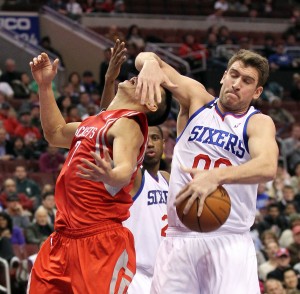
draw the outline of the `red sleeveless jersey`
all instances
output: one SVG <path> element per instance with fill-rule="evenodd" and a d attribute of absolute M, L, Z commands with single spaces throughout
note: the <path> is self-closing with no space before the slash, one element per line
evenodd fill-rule
<path fill-rule="evenodd" d="M 132 198 L 129 193 L 132 187 L 134 178 L 143 160 L 148 136 L 147 120 L 145 114 L 136 111 L 124 110 L 103 111 L 95 116 L 90 117 L 83 121 L 77 129 L 70 148 L 68 156 L 60 173 L 57 180 L 55 192 L 55 198 L 57 209 L 55 225 L 55 230 L 62 230 L 66 228 L 78 229 L 92 226 L 96 226 L 107 220 L 114 220 L 118 222 L 122 222 L 129 217 L 129 209 L 132 204 Z M 103 147 L 107 146 L 111 158 L 113 159 L 112 146 L 109 145 L 107 138 L 107 133 L 109 129 L 118 119 L 123 117 L 132 118 L 139 124 L 144 137 L 144 141 L 137 159 L 138 166 L 132 176 L 130 184 L 119 190 L 101 182 L 95 182 L 78 177 L 76 173 L 78 170 L 77 165 L 82 164 L 80 159 L 83 158 L 95 162 L 89 151 L 93 151 L 103 157 Z"/>

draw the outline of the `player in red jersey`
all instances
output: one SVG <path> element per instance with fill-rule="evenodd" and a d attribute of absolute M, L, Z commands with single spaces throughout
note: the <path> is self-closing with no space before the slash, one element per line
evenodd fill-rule
<path fill-rule="evenodd" d="M 134 178 L 138 168 L 142 162 L 147 141 L 147 123 L 146 114 L 150 119 L 163 117 L 167 107 L 165 91 L 161 90 L 165 98 L 162 103 L 151 105 L 141 105 L 139 101 L 134 99 L 136 84 L 136 78 L 119 84 L 117 93 L 113 101 L 106 110 L 88 118 L 81 123 L 72 123 L 66 124 L 56 104 L 52 90 L 51 83 L 57 73 L 58 59 L 51 63 L 47 54 L 43 53 L 30 62 L 32 74 L 39 87 L 41 114 L 41 121 L 45 137 L 51 145 L 70 149 L 68 156 L 57 180 L 55 195 L 57 210 L 55 225 L 55 231 L 45 242 L 41 248 L 32 270 L 29 282 L 28 293 L 32 294 L 55 293 L 126 293 L 128 287 L 135 272 L 135 254 L 132 234 L 129 230 L 122 226 L 122 222 L 129 217 L 129 209 L 132 204 L 130 192 Z M 80 176 L 89 166 L 90 162 L 96 163 L 99 168 L 96 178 L 93 182 Z"/>

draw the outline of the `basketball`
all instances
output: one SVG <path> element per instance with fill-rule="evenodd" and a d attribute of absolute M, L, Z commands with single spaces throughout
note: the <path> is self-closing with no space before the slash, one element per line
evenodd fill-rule
<path fill-rule="evenodd" d="M 197 198 L 192 205 L 188 214 L 184 215 L 183 211 L 189 198 L 187 198 L 176 207 L 177 214 L 179 218 L 184 225 L 191 230 L 199 232 L 209 232 L 213 231 L 217 229 L 223 225 L 227 219 L 230 213 L 231 207 L 231 201 L 229 196 L 227 192 L 224 187 L 220 186 L 215 191 L 208 196 L 205 200 L 202 213 L 199 218 L 197 215 L 200 200 L 201 199 Z"/>

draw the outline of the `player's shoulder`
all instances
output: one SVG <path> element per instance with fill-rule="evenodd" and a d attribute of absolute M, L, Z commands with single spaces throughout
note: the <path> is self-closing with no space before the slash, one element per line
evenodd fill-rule
<path fill-rule="evenodd" d="M 168 183 L 169 183 L 170 175 L 171 174 L 166 171 L 162 170 L 161 170 L 159 171 L 164 178 L 165 178 Z"/>
<path fill-rule="evenodd" d="M 271 117 L 265 114 L 259 112 L 253 115 L 249 118 L 248 127 L 247 126 L 248 132 L 249 133 L 253 133 L 258 132 L 262 133 L 265 131 L 270 133 L 272 130 L 272 133 L 275 129 L 275 125 Z"/>

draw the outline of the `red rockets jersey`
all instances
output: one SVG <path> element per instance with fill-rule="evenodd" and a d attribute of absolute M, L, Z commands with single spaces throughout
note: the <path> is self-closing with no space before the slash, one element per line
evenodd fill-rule
<path fill-rule="evenodd" d="M 136 173 L 143 160 L 148 136 L 147 120 L 145 115 L 139 112 L 128 110 L 113 110 L 99 113 L 98 115 L 89 117 L 82 122 L 77 129 L 70 148 L 68 156 L 58 177 L 56 185 L 55 198 L 57 208 L 57 212 L 55 226 L 55 230 L 62 230 L 65 228 L 71 228 L 75 229 L 99 225 L 99 223 L 108 220 L 123 221 L 129 217 L 129 209 L 132 204 L 132 198 L 129 192 L 131 190 Z M 144 136 L 144 143 L 141 148 L 140 153 L 137 159 L 138 166 L 132 176 L 130 184 L 124 187 L 120 190 L 101 182 L 95 182 L 78 177 L 76 173 L 78 170 L 77 165 L 82 164 L 80 159 L 83 158 L 94 162 L 94 158 L 89 153 L 93 151 L 103 157 L 103 147 L 107 146 L 110 156 L 113 160 L 112 148 L 107 141 L 107 133 L 109 128 L 113 125 L 115 121 L 122 117 L 126 117 L 135 119 L 139 125 Z"/>

